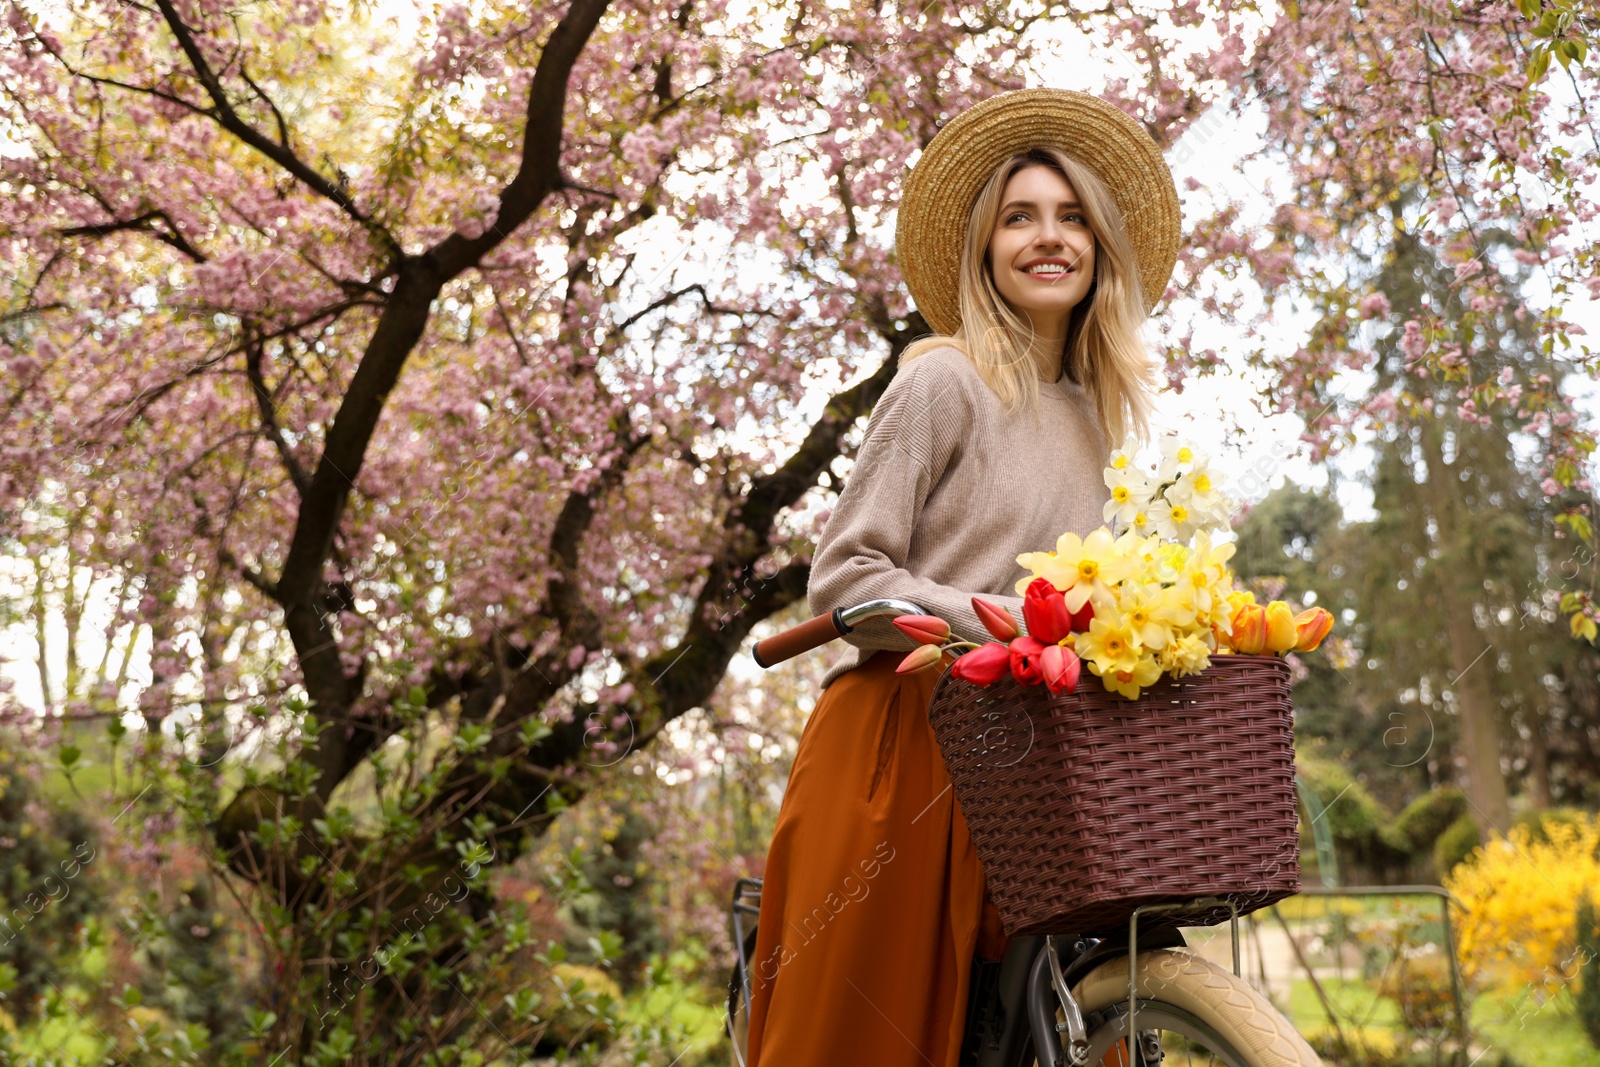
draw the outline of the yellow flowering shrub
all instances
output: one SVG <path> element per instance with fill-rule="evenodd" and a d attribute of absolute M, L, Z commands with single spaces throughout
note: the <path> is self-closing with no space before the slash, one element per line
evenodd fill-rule
<path fill-rule="evenodd" d="M 1443 883 L 1470 911 L 1460 919 L 1459 948 L 1464 975 L 1490 985 L 1537 986 L 1551 993 L 1571 982 L 1577 973 L 1576 914 L 1580 895 L 1600 903 L 1600 816 L 1584 812 L 1569 822 L 1547 822 L 1543 840 L 1526 825 L 1513 825 L 1508 837 L 1496 837 L 1448 874 Z"/>

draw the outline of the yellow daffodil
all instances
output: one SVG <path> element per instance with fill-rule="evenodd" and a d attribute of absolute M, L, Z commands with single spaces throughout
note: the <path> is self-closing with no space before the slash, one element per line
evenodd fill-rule
<path fill-rule="evenodd" d="M 1095 595 L 1098 603 L 1115 601 L 1110 588 L 1133 572 L 1134 562 L 1118 553 L 1110 531 L 1102 527 L 1083 539 L 1070 532 L 1062 534 L 1053 553 L 1025 553 L 1017 557 L 1018 564 L 1033 571 L 1033 577 L 1044 577 L 1064 593 L 1069 609 L 1076 613 Z M 1022 596 L 1032 577 L 1017 580 L 1017 593 Z"/>
<path fill-rule="evenodd" d="M 1178 635 L 1174 632 L 1194 626 L 1195 614 L 1173 588 L 1164 586 L 1154 582 L 1146 584 L 1124 582 L 1119 591 L 1119 603 L 1124 617 L 1144 648 L 1155 650 L 1161 649 Z"/>
<path fill-rule="evenodd" d="M 1117 671 L 1133 671 L 1141 654 L 1138 639 L 1130 627 L 1120 620 L 1108 621 L 1097 617 L 1091 621 L 1089 630 L 1077 636 L 1075 651 L 1081 658 L 1092 665 L 1095 673 L 1104 678 Z"/>
<path fill-rule="evenodd" d="M 1201 634 L 1189 633 L 1177 637 L 1157 654 L 1156 660 L 1162 670 L 1179 677 L 1195 674 L 1209 666 L 1211 649 Z"/>
<path fill-rule="evenodd" d="M 1150 687 L 1161 677 L 1162 669 L 1152 657 L 1146 655 L 1140 657 L 1131 668 L 1102 674 L 1102 680 L 1108 691 L 1114 692 L 1130 699 L 1138 699 L 1141 689 Z"/>

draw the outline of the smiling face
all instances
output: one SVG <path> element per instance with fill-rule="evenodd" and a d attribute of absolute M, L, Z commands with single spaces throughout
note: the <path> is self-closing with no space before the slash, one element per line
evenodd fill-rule
<path fill-rule="evenodd" d="M 1029 164 L 1009 178 L 1001 195 L 1001 206 L 989 243 L 988 262 L 996 288 L 1009 305 L 1031 322 L 1035 331 L 1045 338 L 1064 339 L 1071 310 L 1087 296 L 1094 274 L 1094 237 L 1072 187 L 1053 167 Z"/>

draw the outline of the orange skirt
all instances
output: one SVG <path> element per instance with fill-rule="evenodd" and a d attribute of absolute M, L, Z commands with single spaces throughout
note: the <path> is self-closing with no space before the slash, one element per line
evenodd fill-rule
<path fill-rule="evenodd" d="M 985 896 L 983 875 L 926 714 L 939 670 L 896 675 L 903 652 L 881 651 L 825 688 L 803 732 L 779 814 L 765 870 L 755 955 L 750 964 L 751 997 L 748 1063 L 753 1067 L 832 1067 L 846 1063 L 871 1063 L 878 1067 L 956 1067 L 963 1033 L 972 958 L 1000 959 L 1006 944 L 998 913 Z"/>

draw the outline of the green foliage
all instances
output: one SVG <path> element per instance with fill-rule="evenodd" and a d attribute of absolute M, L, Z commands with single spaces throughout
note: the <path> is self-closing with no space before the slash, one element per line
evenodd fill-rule
<path fill-rule="evenodd" d="M 639 848 L 654 835 L 654 825 L 631 807 L 622 807 L 615 827 L 584 853 L 578 868 L 591 891 L 578 897 L 571 904 L 572 917 L 594 940 L 607 935 L 620 939 L 617 955 L 617 973 L 626 988 L 635 988 L 648 957 L 666 951 L 667 945 L 651 901 L 652 873 Z M 584 954 L 592 961 L 602 957 L 593 948 Z"/>
<path fill-rule="evenodd" d="M 1367 866 L 1386 866 L 1404 860 L 1404 851 L 1390 840 L 1391 815 L 1344 766 L 1337 762 L 1302 751 L 1297 754 L 1297 771 L 1323 811 L 1319 815 L 1315 810 L 1309 815 L 1328 826 L 1342 864 L 1348 859 Z"/>
<path fill-rule="evenodd" d="M 1482 843 L 1482 836 L 1476 820 L 1469 814 L 1460 817 L 1447 828 L 1436 840 L 1434 848 L 1434 861 L 1436 873 L 1442 878 L 1472 854 Z"/>
<path fill-rule="evenodd" d="M 1534 40 L 1528 52 L 1527 81 L 1529 86 L 1537 85 L 1548 74 L 1552 58 L 1565 70 L 1575 61 L 1581 67 L 1587 59 L 1589 42 L 1582 33 L 1584 9 L 1576 0 L 1517 0 L 1517 7 L 1520 13 L 1533 24 L 1529 31 Z"/>
<path fill-rule="evenodd" d="M 76 809 L 49 801 L 40 795 L 30 769 L 9 752 L 0 748 L 0 996 L 9 1015 L 20 1022 L 37 1015 L 51 989 L 61 983 L 64 961 L 77 950 L 81 929 L 98 907 L 99 895 L 92 867 L 99 854 L 89 823 Z"/>
<path fill-rule="evenodd" d="M 1600 911 L 1591 898 L 1581 896 L 1578 902 L 1576 940 L 1578 959 L 1578 986 L 1575 996 L 1576 1012 L 1591 1042 L 1600 1049 Z"/>
<path fill-rule="evenodd" d="M 243 1024 L 239 1000 L 239 966 L 231 959 L 227 923 L 214 896 L 214 883 L 209 876 L 181 880 L 172 899 L 164 902 L 154 893 L 147 895 L 141 910 L 144 921 L 135 927 L 136 957 L 152 977 L 149 999 L 176 1022 L 202 1024 L 214 1041 L 224 1041 Z"/>

